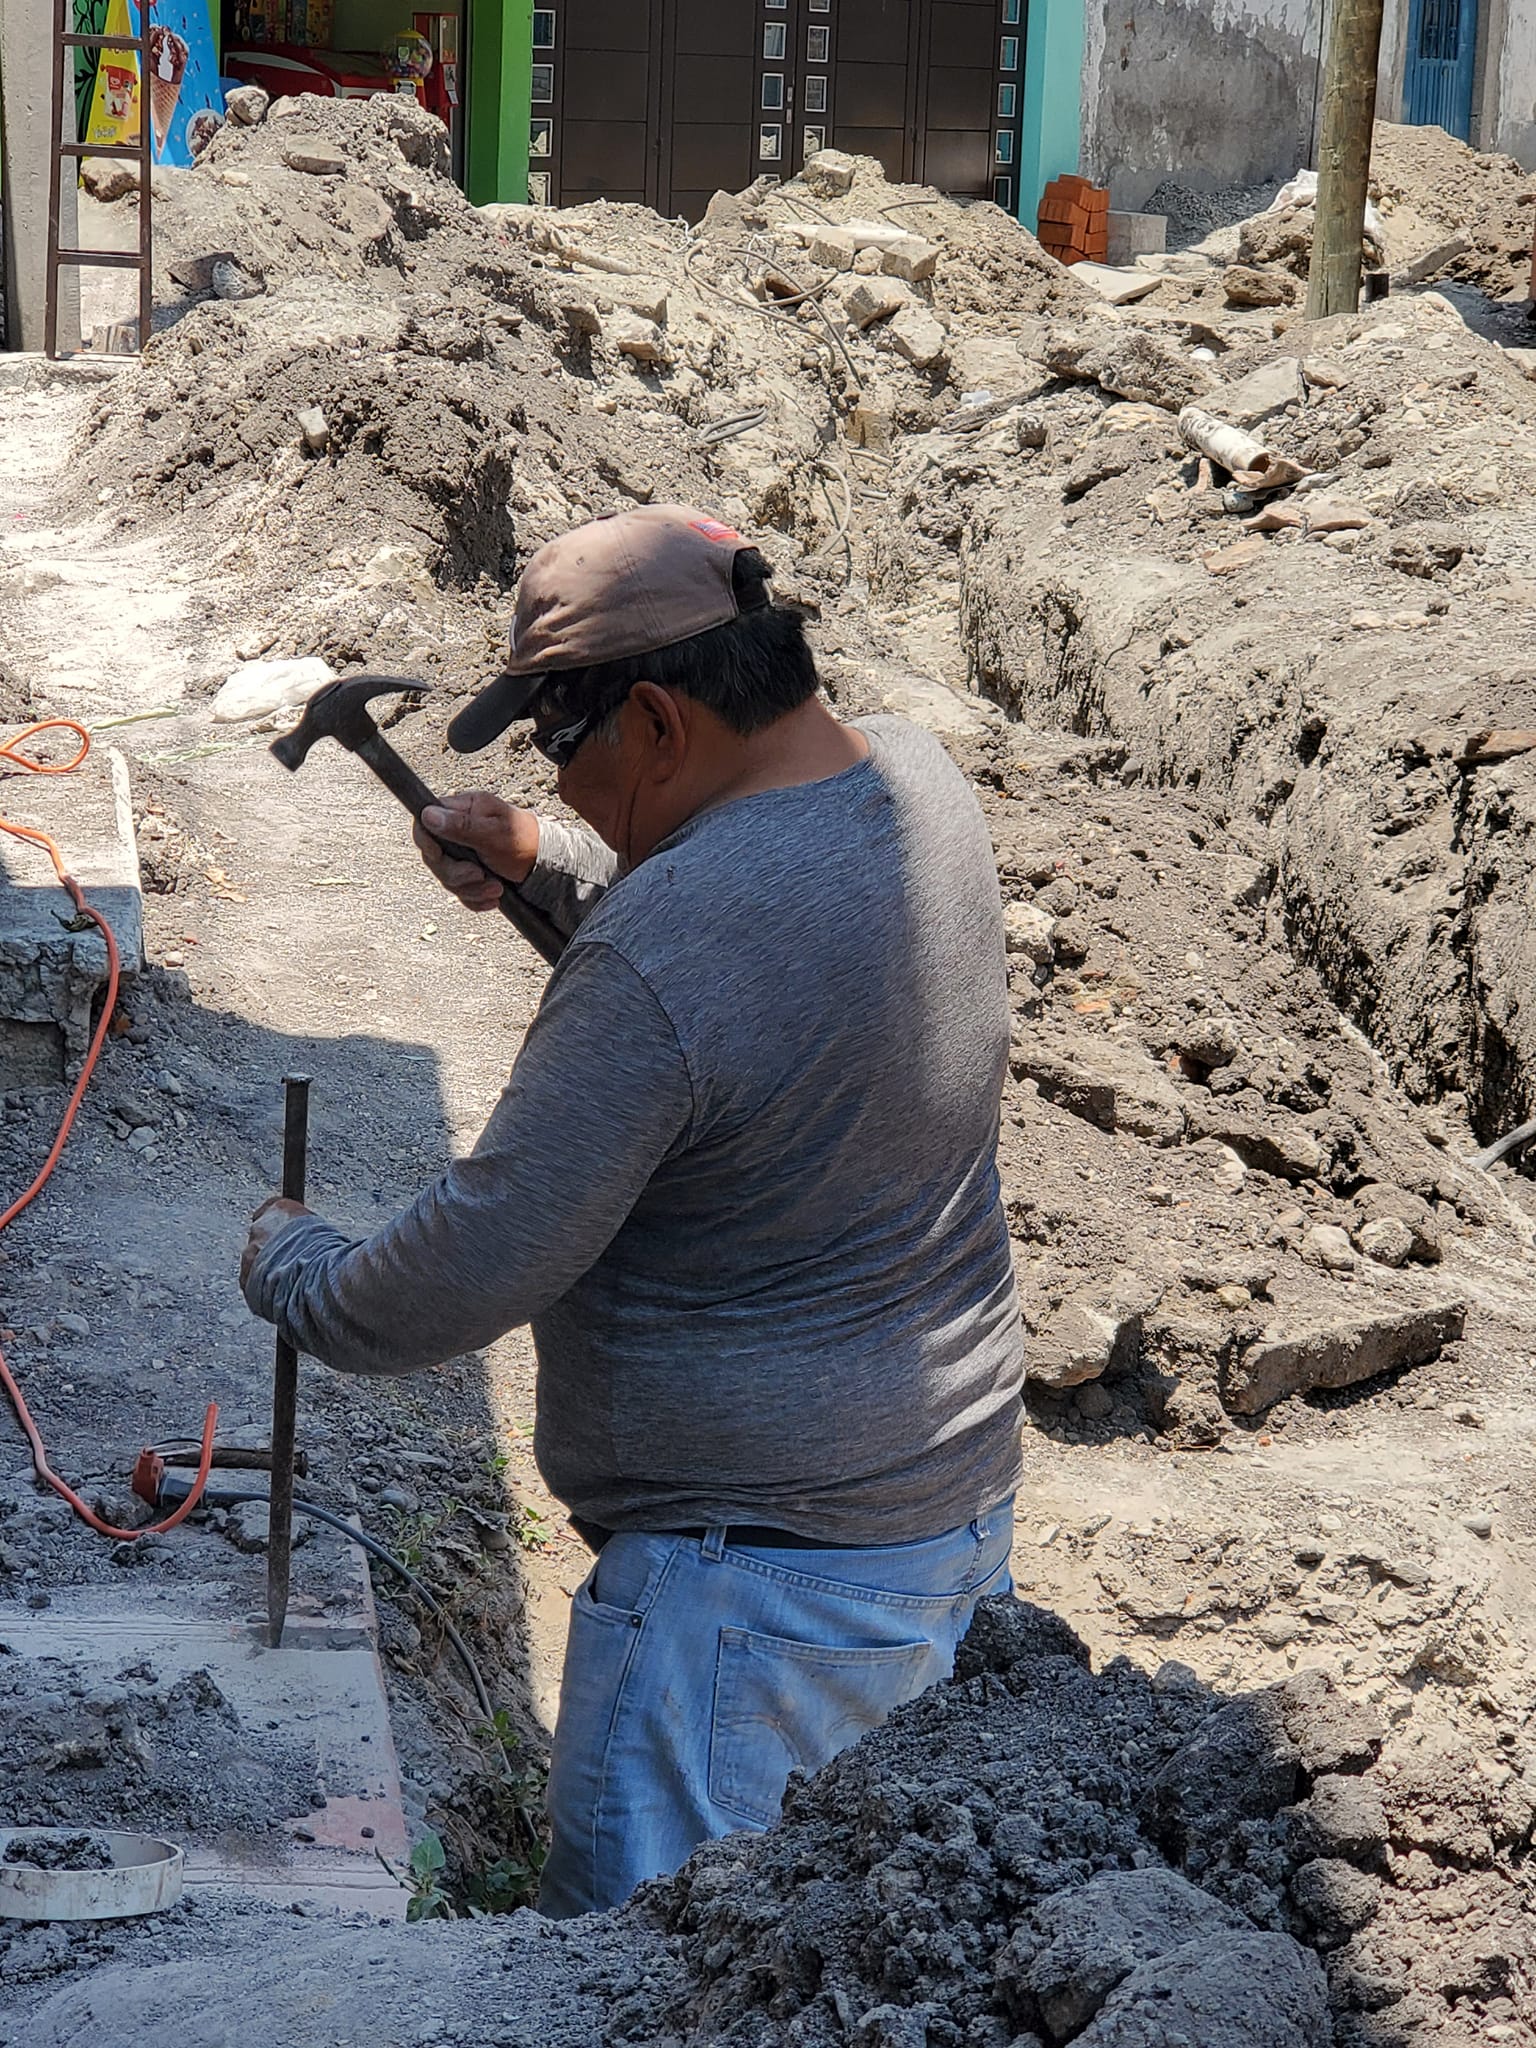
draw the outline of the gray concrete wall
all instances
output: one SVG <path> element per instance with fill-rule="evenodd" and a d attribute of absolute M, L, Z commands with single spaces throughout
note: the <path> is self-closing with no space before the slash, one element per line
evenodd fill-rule
<path fill-rule="evenodd" d="M 1283 177 L 1314 161 L 1324 0 L 1086 0 L 1081 119 L 1084 169 L 1110 187 L 1115 205 L 1136 208 L 1165 176 L 1200 190 Z M 1536 167 L 1536 20 L 1528 0 L 1480 0 L 1480 57 L 1473 146 L 1506 152 Z M 1378 110 L 1383 119 L 1402 119 L 1409 0 L 1385 0 Z"/>
<path fill-rule="evenodd" d="M 6 328 L 5 345 L 10 349 L 41 350 L 44 336 L 47 225 L 50 182 L 57 173 L 49 152 L 54 53 L 51 34 L 52 9 L 41 0 L 0 0 L 0 177 L 3 181 L 3 230 Z M 59 338 L 61 351 L 79 348 L 78 272 L 61 272 Z M 76 246 L 76 179 L 68 174 L 59 181 L 62 245 Z M 72 89 L 65 94 L 66 140 L 74 137 L 74 101 Z"/>
<path fill-rule="evenodd" d="M 1163 4 L 1138 5 L 1135 0 L 1088 0 L 1083 92 L 1084 160 L 1092 176 L 1109 184 L 1115 204 L 1136 208 L 1164 176 L 1201 190 L 1287 176 L 1310 158 L 1322 0 L 1163 0 Z"/>

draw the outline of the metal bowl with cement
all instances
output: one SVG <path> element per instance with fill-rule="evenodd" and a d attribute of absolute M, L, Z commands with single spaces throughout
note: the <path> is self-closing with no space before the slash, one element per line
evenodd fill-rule
<path fill-rule="evenodd" d="M 173 1844 L 137 1834 L 97 1829 L 29 1828 L 0 1830 L 0 1918 L 35 1921 L 110 1920 L 154 1913 L 174 1905 L 183 1891 L 184 1859 L 182 1850 Z M 99 1868 L 43 1867 L 54 1860 L 46 1852 L 50 1847 L 62 1863 L 83 1836 L 100 1851 Z M 38 1862 L 7 1860 L 16 1854 L 11 1845 L 24 1843 L 40 1857 Z"/>

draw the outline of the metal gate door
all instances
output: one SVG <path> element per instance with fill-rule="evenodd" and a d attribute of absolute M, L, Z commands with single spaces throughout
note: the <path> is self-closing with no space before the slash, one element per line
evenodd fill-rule
<path fill-rule="evenodd" d="M 1405 118 L 1410 125 L 1438 125 L 1463 140 L 1470 140 L 1477 22 L 1477 0 L 1411 0 L 1405 83 Z"/>
<path fill-rule="evenodd" d="M 738 191 L 760 175 L 789 178 L 824 145 L 879 159 L 891 179 L 926 181 L 956 195 L 994 196 L 1011 205 L 1023 0 L 556 0 L 533 10 L 531 195 L 569 205 L 602 195 L 698 220 L 715 190 Z"/>

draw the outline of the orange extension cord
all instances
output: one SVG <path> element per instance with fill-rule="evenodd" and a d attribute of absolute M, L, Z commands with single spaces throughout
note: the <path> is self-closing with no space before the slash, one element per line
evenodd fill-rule
<path fill-rule="evenodd" d="M 104 918 L 86 902 L 80 887 L 65 868 L 57 844 L 44 832 L 0 818 L 0 831 L 46 850 L 60 885 L 68 892 L 78 914 L 94 923 L 103 935 L 109 962 L 108 988 L 104 1005 L 54 1143 L 33 1183 L 0 1214 L 2 1233 L 41 1192 L 59 1161 L 115 1013 L 121 965 L 115 937 Z M 50 1468 L 43 1440 L 8 1364 L 0 1352 L 0 1385 L 8 1396 L 29 1443 L 35 1475 L 68 1503 L 78 1517 L 100 1535 L 125 1542 L 172 1530 L 192 1512 L 203 1492 L 211 1468 L 218 1409 L 212 1402 L 207 1408 L 195 1485 L 185 1500 L 165 1519 L 140 1528 L 117 1528 L 98 1517 L 78 1494 Z M 91 744 L 89 731 L 72 719 L 49 719 L 28 727 L 0 747 L 0 761 L 36 774 L 63 775 L 76 769 L 86 760 Z M 55 728 L 71 731 L 81 743 L 73 758 L 59 766 L 42 763 L 19 751 L 23 742 Z"/>

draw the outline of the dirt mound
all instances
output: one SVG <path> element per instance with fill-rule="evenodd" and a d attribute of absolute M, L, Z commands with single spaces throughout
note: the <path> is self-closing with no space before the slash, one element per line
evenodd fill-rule
<path fill-rule="evenodd" d="M 1481 154 L 1438 127 L 1377 123 L 1374 131 L 1371 192 L 1387 223 L 1390 262 L 1394 270 L 1409 268 L 1436 249 L 1457 240 L 1464 246 L 1422 275 L 1427 278 L 1449 278 L 1481 287 L 1496 297 L 1527 291 L 1536 219 L 1536 177 L 1508 156 Z"/>
<path fill-rule="evenodd" d="M 1369 193 L 1383 220 L 1387 266 L 1396 275 L 1409 272 L 1418 283 L 1449 280 L 1479 287 L 1496 298 L 1527 295 L 1536 218 L 1536 178 L 1510 157 L 1479 153 L 1438 127 L 1375 123 Z M 1248 264 L 1277 265 L 1305 278 L 1310 258 L 1313 218 L 1311 207 L 1255 213 L 1239 224 L 1236 248 L 1239 260 Z"/>
<path fill-rule="evenodd" d="M 704 468 L 680 442 L 650 444 L 581 406 L 560 372 L 567 325 L 543 292 L 526 253 L 471 207 L 445 175 L 441 127 L 396 99 L 331 102 L 307 97 L 258 129 L 227 129 L 195 170 L 171 175 L 156 217 L 163 230 L 161 289 L 179 308 L 128 380 L 112 387 L 86 424 L 72 476 L 74 509 L 143 530 L 193 519 L 229 581 L 232 637 L 253 652 L 318 652 L 338 666 L 370 660 L 468 676 L 502 634 L 501 595 L 532 548 L 586 515 L 656 496 L 708 494 Z M 231 299 L 219 296 L 213 267 L 221 260 L 260 288 Z M 304 165 L 343 164 L 324 176 Z"/>

